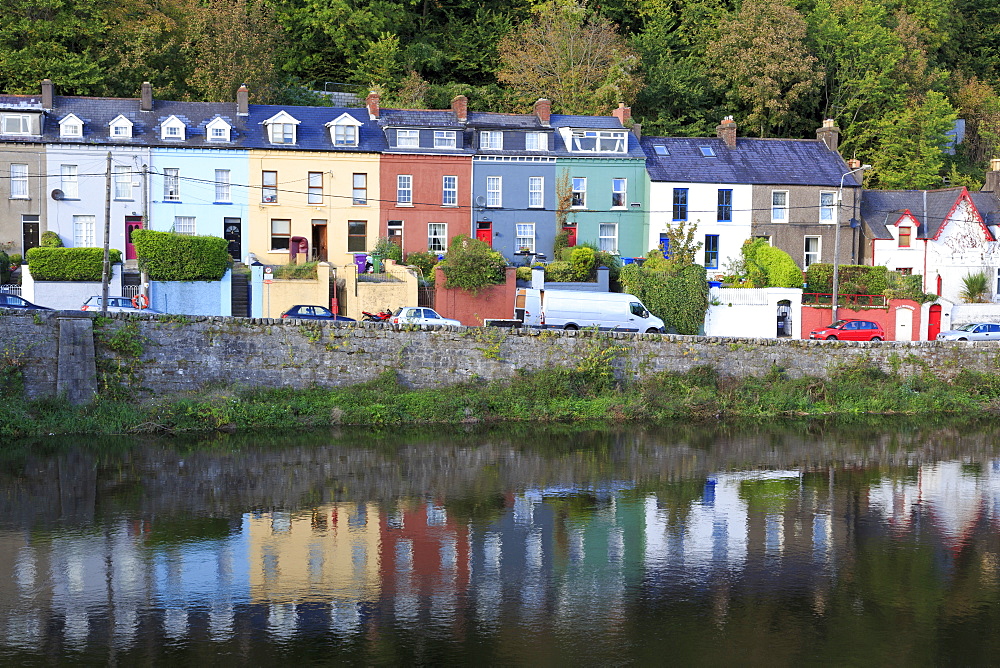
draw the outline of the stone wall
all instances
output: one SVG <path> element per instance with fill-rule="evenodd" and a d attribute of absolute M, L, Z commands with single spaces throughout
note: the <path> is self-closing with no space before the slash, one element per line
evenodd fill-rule
<path fill-rule="evenodd" d="M 411 387 L 435 387 L 477 378 L 509 378 L 519 369 L 536 369 L 551 365 L 574 366 L 608 346 L 616 347 L 615 364 L 618 375 L 634 377 L 667 370 L 680 371 L 707 364 L 726 376 L 764 375 L 777 365 L 791 376 L 825 376 L 834 366 L 866 358 L 886 369 L 895 367 L 905 374 L 926 368 L 947 379 L 963 368 L 997 371 L 1000 349 L 995 343 L 931 342 L 865 343 L 638 334 L 510 330 L 494 328 L 401 328 L 378 324 L 335 324 L 240 318 L 123 315 L 96 330 L 108 332 L 128 327 L 143 341 L 145 351 L 134 368 L 138 390 L 159 394 L 196 389 L 208 383 L 248 386 L 343 386 L 365 381 L 386 370 L 393 370 Z M 0 315 L 0 358 L 23 361 L 28 394 L 35 397 L 56 393 L 58 349 L 58 313 L 23 314 L 6 311 Z M 96 351 L 98 367 L 115 354 L 99 346 Z"/>

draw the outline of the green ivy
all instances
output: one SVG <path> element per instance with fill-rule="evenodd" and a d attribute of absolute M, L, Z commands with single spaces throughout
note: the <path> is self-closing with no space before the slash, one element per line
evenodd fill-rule
<path fill-rule="evenodd" d="M 228 242 L 221 237 L 185 235 L 151 230 L 137 230 L 132 233 L 132 240 L 135 246 L 139 267 L 147 272 L 152 280 L 163 281 L 216 281 L 222 278 L 231 265 L 231 259 L 228 252 Z"/>
<path fill-rule="evenodd" d="M 841 285 L 840 293 L 847 294 L 884 295 L 889 287 L 888 269 L 884 266 L 850 265 L 839 265 L 839 278 Z M 833 265 L 828 263 L 813 263 L 808 267 L 806 274 L 807 292 L 816 293 L 832 293 L 833 275 Z"/>
<path fill-rule="evenodd" d="M 708 305 L 708 288 L 705 269 L 701 265 L 693 264 L 676 267 L 672 273 L 631 264 L 624 267 L 621 272 L 621 282 L 625 291 L 638 297 L 651 312 L 665 321 L 667 327 L 679 334 L 695 335 L 701 331 Z"/>
<path fill-rule="evenodd" d="M 103 272 L 103 248 L 36 247 L 28 250 L 27 255 L 31 273 L 34 280 L 51 281 L 101 281 Z M 109 255 L 111 264 L 121 263 L 121 251 L 110 248 Z"/>

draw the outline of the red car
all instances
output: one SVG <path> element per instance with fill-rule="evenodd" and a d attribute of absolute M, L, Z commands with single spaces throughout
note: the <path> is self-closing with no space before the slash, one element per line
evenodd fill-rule
<path fill-rule="evenodd" d="M 826 327 L 810 331 L 809 339 L 860 341 L 885 341 L 885 334 L 882 327 L 876 322 L 872 321 L 852 319 L 848 320 L 839 320 Z"/>

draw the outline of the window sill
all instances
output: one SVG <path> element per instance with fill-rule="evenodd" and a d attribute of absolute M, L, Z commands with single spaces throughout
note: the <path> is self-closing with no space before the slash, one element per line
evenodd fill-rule
<path fill-rule="evenodd" d="M 113 201 L 120 202 L 135 202 L 134 198 L 116 198 L 118 197 L 114 198 L 113 197 Z"/>
<path fill-rule="evenodd" d="M 279 202 L 275 201 L 273 202 L 261 202 L 260 205 L 263 206 L 275 206 L 279 204 Z"/>
<path fill-rule="evenodd" d="M 460 207 L 456 204 L 442 204 L 441 207 L 444 208 L 458 208 Z"/>
<path fill-rule="evenodd" d="M 397 202 L 396 207 L 403 208 L 412 208 L 414 205 L 411 203 L 398 203 Z"/>
<path fill-rule="evenodd" d="M 628 210 L 628 206 L 613 206 L 609 208 L 612 211 L 617 211 Z"/>
<path fill-rule="evenodd" d="M 167 204 L 179 204 L 183 203 L 182 200 L 164 200 L 160 203 Z"/>
<path fill-rule="evenodd" d="M 234 203 L 231 201 L 216 201 L 212 204 L 219 205 L 231 205 Z"/>
<path fill-rule="evenodd" d="M 30 197 L 24 196 L 12 196 L 8 198 L 11 200 L 26 201 L 30 201 L 31 199 Z"/>

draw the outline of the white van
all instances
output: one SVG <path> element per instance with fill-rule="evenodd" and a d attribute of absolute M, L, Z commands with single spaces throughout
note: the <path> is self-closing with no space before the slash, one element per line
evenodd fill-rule
<path fill-rule="evenodd" d="M 651 314 L 638 298 L 631 294 L 545 289 L 519 288 L 516 293 L 515 308 L 515 319 L 521 321 L 524 326 L 574 330 L 584 328 L 651 333 L 664 331 L 664 322 Z"/>

